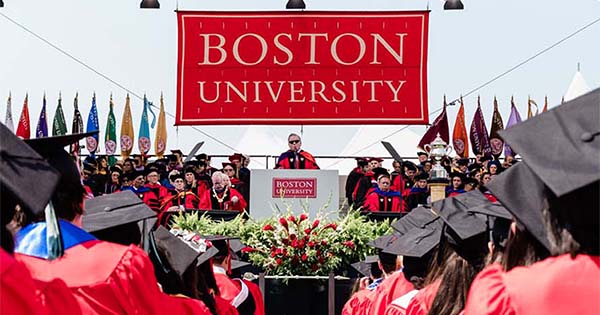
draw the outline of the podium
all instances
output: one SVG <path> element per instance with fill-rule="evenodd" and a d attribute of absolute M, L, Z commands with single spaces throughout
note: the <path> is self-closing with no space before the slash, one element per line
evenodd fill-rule
<path fill-rule="evenodd" d="M 254 219 L 271 218 L 277 209 L 285 214 L 289 208 L 295 214 L 299 214 L 306 210 L 314 219 L 319 209 L 334 214 L 328 218 L 337 219 L 339 208 L 339 183 L 337 170 L 298 170 L 276 169 L 274 170 L 252 170 L 250 192 L 250 216 Z"/>

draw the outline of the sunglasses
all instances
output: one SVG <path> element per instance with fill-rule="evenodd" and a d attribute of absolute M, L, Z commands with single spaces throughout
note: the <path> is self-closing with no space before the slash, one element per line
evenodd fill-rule
<path fill-rule="evenodd" d="M 300 142 L 300 140 L 293 140 L 289 141 L 289 144 L 296 144 Z"/>
<path fill-rule="evenodd" d="M 224 171 L 228 172 L 232 172 L 235 170 L 231 169 L 224 169 Z"/>

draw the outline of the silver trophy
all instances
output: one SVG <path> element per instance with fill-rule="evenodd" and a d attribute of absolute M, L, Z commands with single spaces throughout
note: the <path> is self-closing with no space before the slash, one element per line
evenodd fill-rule
<path fill-rule="evenodd" d="M 434 165 L 430 172 L 430 179 L 433 180 L 447 179 L 448 175 L 446 170 L 441 164 L 441 160 L 446 156 L 452 152 L 452 147 L 447 144 L 440 136 L 439 132 L 434 140 L 431 144 L 424 144 L 424 149 L 428 154 L 430 158 L 434 161 Z"/>

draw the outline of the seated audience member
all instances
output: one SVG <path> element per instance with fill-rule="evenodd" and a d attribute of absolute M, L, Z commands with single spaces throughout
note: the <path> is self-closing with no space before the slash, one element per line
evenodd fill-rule
<path fill-rule="evenodd" d="M 406 198 L 406 211 L 408 212 L 420 205 L 424 205 L 428 204 L 428 200 L 430 193 L 428 186 L 428 174 L 424 173 L 415 176 L 414 178 L 416 182 L 414 186 L 409 191 L 409 193 Z"/>
<path fill-rule="evenodd" d="M 390 190 L 390 177 L 386 173 L 378 176 L 377 187 L 368 195 L 363 209 L 369 211 L 392 212 L 403 212 L 402 201 L 402 197 L 400 193 L 396 191 Z"/>
<path fill-rule="evenodd" d="M 461 173 L 457 172 L 452 172 L 450 175 L 451 182 L 449 187 L 446 188 L 446 197 L 452 197 L 456 195 L 461 194 L 465 192 L 464 187 L 463 181 L 465 176 Z"/>
<path fill-rule="evenodd" d="M 215 172 L 212 176 L 212 180 L 213 184 L 212 188 L 206 191 L 203 196 L 200 196 L 200 209 L 212 210 L 229 210 L 242 211 L 246 209 L 247 204 L 242 195 L 237 191 L 227 185 L 227 181 L 229 181 L 229 177 L 221 172 Z"/>

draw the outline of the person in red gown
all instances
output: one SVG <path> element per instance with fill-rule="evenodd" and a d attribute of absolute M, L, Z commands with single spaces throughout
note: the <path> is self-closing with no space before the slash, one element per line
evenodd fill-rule
<path fill-rule="evenodd" d="M 146 175 L 147 183 L 143 186 L 149 189 L 152 194 L 154 194 L 155 199 L 158 200 L 159 205 L 162 205 L 167 197 L 169 196 L 169 192 L 168 188 L 160 184 L 160 177 L 158 168 L 155 166 L 149 166 L 146 171 Z"/>
<path fill-rule="evenodd" d="M 316 162 L 315 158 L 309 153 L 307 151 L 301 150 L 302 142 L 299 135 L 291 133 L 288 137 L 289 150 L 281 154 L 276 164 L 275 169 L 320 169 Z"/>
<path fill-rule="evenodd" d="M 34 222 L 23 227 L 16 235 L 15 258 L 26 266 L 35 280 L 50 281 L 57 278 L 63 280 L 77 301 L 83 314 L 163 314 L 167 313 L 188 314 L 210 314 L 203 302 L 191 299 L 169 296 L 161 292 L 156 280 L 152 264 L 144 251 L 135 245 L 125 246 L 98 240 L 78 226 L 84 211 L 83 200 L 85 193 L 76 165 L 63 147 L 77 141 L 79 136 L 65 136 L 33 139 L 28 142 L 38 153 L 46 158 L 51 165 L 59 171 L 60 177 L 51 199 L 60 228 L 63 252 L 47 246 L 46 236 L 54 231 L 54 227 L 45 222 Z"/>
<path fill-rule="evenodd" d="M 158 221 L 160 225 L 167 226 L 172 215 L 186 209 L 199 209 L 200 198 L 191 191 L 186 189 L 185 178 L 183 174 L 176 173 L 170 176 L 170 180 L 173 184 L 175 188 L 169 191 L 168 195 L 163 202 L 160 213 L 158 215 Z"/>
<path fill-rule="evenodd" d="M 262 298 L 262 294 L 258 285 L 245 279 L 233 279 L 229 277 L 228 272 L 231 268 L 231 253 L 227 238 L 222 238 L 217 240 L 213 240 L 212 243 L 219 251 L 212 259 L 213 265 L 213 270 L 216 281 L 221 297 L 237 308 L 240 315 L 265 315 L 265 310 L 264 303 Z"/>
<path fill-rule="evenodd" d="M 364 210 L 379 212 L 403 212 L 402 204 L 402 197 L 400 193 L 390 189 L 391 181 L 389 175 L 383 174 L 377 180 L 377 187 L 369 194 L 363 207 Z"/>
<path fill-rule="evenodd" d="M 205 192 L 203 196 L 200 196 L 200 203 L 199 205 L 200 209 L 227 210 L 243 211 L 247 207 L 247 203 L 240 193 L 227 185 L 227 181 L 229 181 L 229 176 L 217 171 L 212 174 L 213 187 L 209 190 Z"/>

